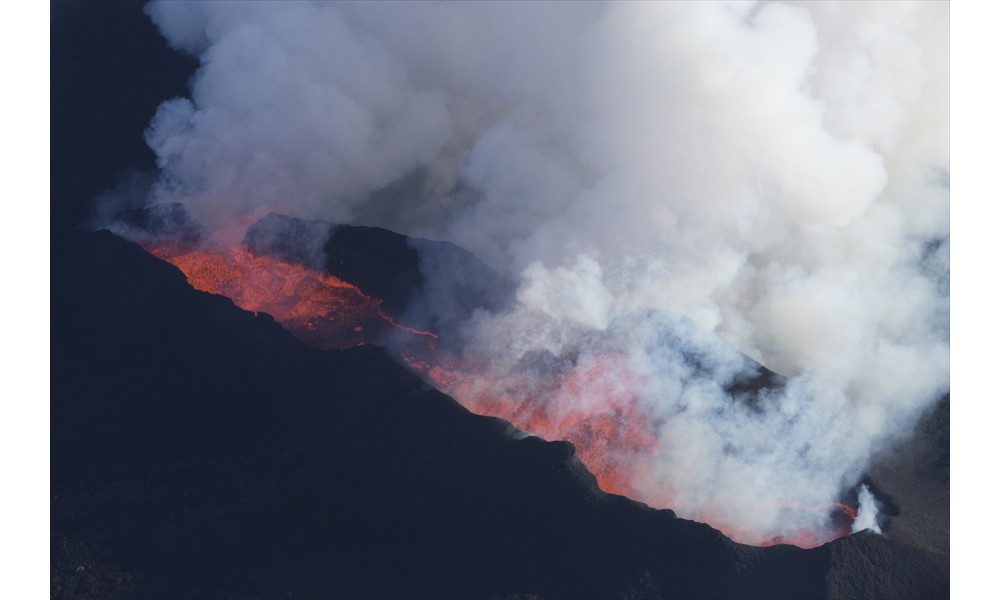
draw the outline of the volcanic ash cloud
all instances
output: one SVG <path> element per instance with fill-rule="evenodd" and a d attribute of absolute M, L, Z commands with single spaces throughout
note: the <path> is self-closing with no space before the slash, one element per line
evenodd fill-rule
<path fill-rule="evenodd" d="M 658 443 L 632 487 L 646 502 L 768 537 L 792 533 L 826 517 L 797 507 L 834 501 L 856 484 L 870 457 L 907 433 L 923 411 L 949 387 L 948 4 L 939 3 L 373 3 L 153 2 L 146 10 L 172 46 L 202 59 L 189 98 L 165 101 L 145 133 L 162 169 L 150 200 L 181 202 L 210 231 L 269 210 L 299 216 L 383 227 L 458 243 L 521 284 L 515 303 L 503 313 L 478 312 L 464 327 L 467 349 L 531 388 L 524 357 L 550 355 L 567 374 L 590 368 L 610 354 L 643 382 L 632 399 L 651 420 Z M 746 365 L 732 346 L 791 379 L 751 408 L 725 391 Z M 615 380 L 550 396 L 553 413 L 568 403 L 600 407 Z M 676 328 L 725 338 L 697 344 L 701 367 L 693 368 Z"/>

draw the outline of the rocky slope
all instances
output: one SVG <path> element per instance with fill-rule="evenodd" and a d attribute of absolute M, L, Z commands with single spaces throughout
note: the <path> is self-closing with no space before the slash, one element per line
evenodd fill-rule
<path fill-rule="evenodd" d="M 377 348 L 322 352 L 302 345 L 266 316 L 240 311 L 227 299 L 194 291 L 176 269 L 134 246 L 105 232 L 70 236 L 52 264 L 52 595 L 59 598 L 236 597 L 863 597 L 874 591 L 885 597 L 946 596 L 947 573 L 909 538 L 862 534 L 810 551 L 790 547 L 756 548 L 737 545 L 709 527 L 600 491 L 566 443 L 514 436 L 505 421 L 473 415 L 401 368 Z M 895 498 L 903 515 L 909 498 Z"/>

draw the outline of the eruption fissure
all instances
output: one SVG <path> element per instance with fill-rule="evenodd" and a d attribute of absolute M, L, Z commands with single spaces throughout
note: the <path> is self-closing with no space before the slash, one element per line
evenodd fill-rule
<path fill-rule="evenodd" d="M 359 287 L 326 273 L 268 255 L 255 255 L 243 246 L 228 247 L 213 243 L 191 247 L 175 243 L 147 243 L 143 245 L 152 254 L 177 266 L 196 289 L 229 297 L 238 306 L 251 312 L 266 312 L 298 338 L 315 347 L 343 349 L 368 344 L 387 344 L 408 366 L 475 413 L 503 418 L 524 432 L 550 440 L 565 440 L 574 444 L 578 458 L 595 477 L 601 490 L 641 500 L 655 507 L 670 508 L 672 499 L 670 491 L 661 485 L 653 495 L 637 483 L 650 476 L 659 447 L 656 417 L 640 400 L 648 383 L 631 369 L 619 353 L 608 350 L 578 369 L 549 368 L 540 378 L 508 380 L 484 361 L 459 360 L 437 348 L 438 334 L 401 325 L 381 309 L 381 300 L 365 294 Z M 829 527 L 822 531 L 802 530 L 788 535 L 768 537 L 764 532 L 745 530 L 707 514 L 700 517 L 736 541 L 764 546 L 787 543 L 809 548 L 850 533 L 856 510 L 844 504 L 814 505 L 783 503 L 782 509 L 832 514 Z M 573 402 L 556 405 L 547 401 L 550 396 L 599 397 L 601 401 L 592 405 Z"/>
<path fill-rule="evenodd" d="M 161 170 L 146 199 L 147 206 L 179 205 L 224 248 L 256 217 L 269 210 L 315 222 L 373 226 L 465 249 L 475 261 L 418 245 L 373 250 L 359 258 L 379 275 L 357 290 L 325 275 L 240 251 L 170 256 L 198 287 L 227 295 L 249 310 L 266 311 L 304 340 L 329 349 L 384 342 L 429 380 L 477 412 L 501 416 L 537 436 L 571 440 L 603 488 L 727 529 L 734 538 L 762 545 L 776 539 L 809 545 L 838 536 L 853 515 L 832 504 L 860 482 L 872 459 L 902 440 L 949 387 L 949 179 L 949 153 L 949 4 L 930 2 L 479 3 L 165 2 L 153 0 L 146 10 L 173 48 L 201 57 L 190 95 L 161 103 L 145 134 Z M 868 498 L 857 520 L 878 527 L 878 502 Z M 323 250 L 309 225 L 286 237 Z M 493 292 L 497 278 L 514 283 L 503 301 Z M 403 260 L 410 271 L 387 274 Z"/>
<path fill-rule="evenodd" d="M 655 472 L 655 462 L 660 446 L 657 436 L 659 425 L 655 416 L 639 399 L 646 392 L 644 380 L 630 371 L 620 356 L 611 354 L 581 370 L 572 370 L 569 374 L 549 373 L 543 385 L 524 379 L 503 385 L 504 377 L 482 363 L 455 365 L 453 360 L 442 357 L 431 348 L 431 354 L 403 351 L 403 361 L 475 413 L 504 418 L 522 431 L 550 440 L 564 440 L 573 443 L 581 461 L 595 477 L 602 491 L 626 496 L 659 508 L 672 508 L 673 496 L 668 486 L 655 486 L 652 490 L 646 482 Z M 809 549 L 850 534 L 857 515 L 857 509 L 841 502 L 823 503 L 804 503 L 784 500 L 763 507 L 785 512 L 809 515 L 804 520 L 823 524 L 815 528 L 801 528 L 782 535 L 769 536 L 766 532 L 741 527 L 707 510 L 697 516 L 697 520 L 710 524 L 735 541 L 758 546 L 789 544 Z M 562 394 L 601 399 L 590 406 L 580 403 L 564 403 L 555 415 L 547 396 Z M 603 383 L 609 379 L 626 384 L 608 387 Z"/>
<path fill-rule="evenodd" d="M 216 245 L 186 248 L 173 244 L 156 245 L 148 244 L 146 248 L 152 254 L 177 266 L 196 289 L 229 297 L 239 307 L 255 313 L 266 312 L 300 339 L 320 348 L 345 348 L 374 343 L 392 331 L 399 331 L 436 340 L 436 334 L 400 325 L 381 308 L 381 300 L 364 294 L 359 288 L 336 277 L 267 255 L 256 256 L 243 246 L 231 247 Z"/>

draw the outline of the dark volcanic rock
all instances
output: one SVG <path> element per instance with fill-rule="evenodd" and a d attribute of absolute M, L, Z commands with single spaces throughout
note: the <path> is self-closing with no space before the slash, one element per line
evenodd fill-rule
<path fill-rule="evenodd" d="M 830 568 L 827 578 L 830 596 L 834 598 L 877 598 L 920 599 L 946 598 L 949 594 L 949 581 L 947 565 L 943 570 L 935 553 L 894 539 L 890 536 L 864 531 L 830 545 Z"/>
<path fill-rule="evenodd" d="M 949 595 L 950 545 L 950 395 L 946 395 L 920 421 L 911 437 L 878 459 L 868 470 L 870 484 L 881 504 L 880 513 L 892 517 L 881 526 L 885 535 L 854 536 L 840 544 L 830 574 L 831 591 L 837 592 L 842 585 L 851 591 L 836 594 L 844 598 L 849 594 L 886 598 L 943 598 Z M 884 577 L 872 575 L 885 571 Z"/>
<path fill-rule="evenodd" d="M 737 545 L 709 527 L 600 491 L 567 443 L 512 437 L 507 422 L 474 415 L 399 367 L 380 350 L 320 351 L 303 346 L 268 318 L 240 311 L 229 300 L 192 290 L 174 267 L 107 233 L 75 235 L 52 260 L 52 595 L 59 598 L 346 597 L 710 597 L 859 597 L 873 590 L 891 597 L 932 588 L 942 573 L 929 571 L 921 556 L 902 552 L 891 538 L 858 535 L 809 552 L 792 547 L 756 548 Z"/>
<path fill-rule="evenodd" d="M 270 213 L 248 229 L 244 243 L 253 254 L 273 254 L 293 262 L 321 269 L 362 289 L 365 293 L 380 298 L 387 313 L 410 327 L 446 331 L 465 320 L 477 307 L 497 311 L 513 298 L 513 285 L 472 254 L 454 244 L 409 237 L 381 228 L 326 224 L 320 221 L 308 221 Z"/>
<path fill-rule="evenodd" d="M 289 262 L 303 265 L 316 270 L 325 270 L 327 261 L 325 246 L 329 239 L 332 226 L 324 221 L 297 219 L 273 213 L 269 213 L 248 228 L 242 244 L 254 255 L 273 255 Z"/>

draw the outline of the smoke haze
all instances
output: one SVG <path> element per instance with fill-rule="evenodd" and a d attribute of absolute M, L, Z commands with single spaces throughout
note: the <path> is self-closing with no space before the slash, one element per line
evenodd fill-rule
<path fill-rule="evenodd" d="M 462 327 L 466 347 L 524 390 L 538 389 L 525 365 L 544 353 L 570 372 L 586 370 L 589 385 L 557 390 L 545 399 L 552 414 L 623 393 L 641 406 L 659 440 L 653 456 L 645 456 L 633 497 L 687 516 L 773 536 L 819 527 L 824 515 L 787 506 L 832 502 L 856 484 L 872 455 L 906 434 L 922 413 L 949 385 L 948 5 L 944 3 L 422 3 L 152 2 L 146 10 L 173 48 L 201 57 L 189 98 L 164 101 L 145 134 L 161 169 L 149 200 L 181 203 L 207 230 L 219 232 L 270 211 L 337 222 L 382 226 L 411 235 L 455 242 L 519 284 L 515 303 L 504 313 L 479 312 Z M 750 364 L 735 348 L 791 380 L 750 407 L 724 391 Z M 613 351 L 620 369 L 597 369 Z M 430 280 L 447 280 L 449 272 L 428 272 Z"/>

